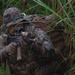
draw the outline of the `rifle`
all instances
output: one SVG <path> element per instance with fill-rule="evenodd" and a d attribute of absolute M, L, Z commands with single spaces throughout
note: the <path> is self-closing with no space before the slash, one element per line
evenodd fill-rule
<path fill-rule="evenodd" d="M 22 28 L 18 29 L 17 27 L 15 35 L 9 35 L 7 38 L 7 44 L 11 44 L 9 43 L 14 42 L 18 45 L 16 47 L 17 49 L 17 61 L 22 60 L 22 56 L 21 52 L 20 41 Z"/>
<path fill-rule="evenodd" d="M 10 44 L 11 42 L 15 42 L 17 45 L 16 49 L 17 47 L 17 61 L 23 60 L 22 59 L 22 54 L 21 50 L 20 39 L 22 38 L 26 43 L 31 44 L 36 41 L 35 40 L 34 37 L 36 37 L 31 34 L 32 33 L 26 32 L 21 32 L 24 31 L 20 28 L 19 30 L 17 27 L 15 34 L 16 35 L 9 35 L 7 38 L 7 44 Z"/>
<path fill-rule="evenodd" d="M 22 32 L 21 34 L 24 41 L 29 44 L 35 43 L 39 45 L 43 45 L 42 44 L 41 40 L 38 39 L 38 37 L 36 37 L 36 34 L 34 34 L 27 32 Z"/>

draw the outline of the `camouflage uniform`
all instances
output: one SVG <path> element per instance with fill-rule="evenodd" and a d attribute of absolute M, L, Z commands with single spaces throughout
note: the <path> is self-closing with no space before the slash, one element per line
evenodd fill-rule
<path fill-rule="evenodd" d="M 58 75 L 63 75 L 65 69 L 63 68 L 66 66 L 61 67 L 60 66 L 58 70 L 57 68 L 59 64 L 59 61 L 58 60 L 62 58 L 61 55 L 58 54 L 55 54 L 55 46 L 57 49 L 57 46 L 52 45 L 57 42 L 55 41 L 53 41 L 53 44 L 51 40 L 54 40 L 52 38 L 53 37 L 55 36 L 52 36 L 51 39 L 50 38 L 45 31 L 50 30 L 49 26 L 46 30 L 45 28 L 49 23 L 50 17 L 48 20 L 48 17 L 43 17 L 35 15 L 33 17 L 32 15 L 28 16 L 23 16 L 20 11 L 20 10 L 14 7 L 11 8 L 7 9 L 4 13 L 3 17 L 4 19 L 2 27 L 4 29 L 2 30 L 4 34 L 5 28 L 5 27 L 9 27 L 8 26 L 16 24 L 20 22 L 27 22 L 25 23 L 24 24 L 25 30 L 26 32 L 30 32 L 35 35 L 36 35 L 36 36 L 41 42 L 41 43 L 39 46 L 38 44 L 28 45 L 24 47 L 25 46 L 20 47 L 22 48 L 21 52 L 22 50 L 22 60 L 21 62 L 17 62 L 16 55 L 17 57 L 16 53 L 17 55 L 16 51 L 12 54 L 10 56 L 5 53 L 4 50 L 4 46 L 7 45 L 3 42 L 6 42 L 1 38 L 5 38 L 1 36 L 0 41 L 3 41 L 1 42 L 0 42 L 3 47 L 1 49 L 1 62 L 3 62 L 4 61 L 5 63 L 5 59 L 8 59 L 8 63 L 11 75 L 55 75 L 56 73 L 56 75 L 60 74 Z M 52 34 L 50 33 L 49 35 L 51 36 Z M 57 56 L 59 55 L 59 59 Z M 64 44 L 63 42 L 60 43 Z M 59 35 L 58 31 L 57 32 Z M 42 22 L 39 22 L 40 21 Z M 63 32 L 62 33 L 63 35 Z"/>

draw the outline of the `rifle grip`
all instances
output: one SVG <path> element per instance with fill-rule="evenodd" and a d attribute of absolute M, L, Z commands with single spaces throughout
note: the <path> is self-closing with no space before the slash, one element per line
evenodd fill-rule
<path fill-rule="evenodd" d="M 21 48 L 19 45 L 17 48 L 17 61 L 23 60 L 22 59 Z"/>

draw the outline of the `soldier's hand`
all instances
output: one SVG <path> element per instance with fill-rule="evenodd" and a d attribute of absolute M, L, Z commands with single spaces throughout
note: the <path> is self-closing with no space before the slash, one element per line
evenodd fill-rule
<path fill-rule="evenodd" d="M 20 44 L 22 48 L 28 48 L 29 46 L 29 38 L 30 40 L 29 34 L 31 33 L 27 32 L 21 32 L 22 37 L 20 39 Z"/>
<path fill-rule="evenodd" d="M 20 46 L 23 48 L 28 48 L 28 43 L 23 40 L 25 39 L 21 38 L 20 39 Z"/>
<path fill-rule="evenodd" d="M 22 32 L 21 35 L 22 33 L 22 37 L 25 42 L 29 44 L 31 44 L 35 41 L 36 35 L 29 32 Z"/>
<path fill-rule="evenodd" d="M 16 51 L 17 44 L 13 42 L 11 43 L 10 44 L 6 46 L 5 51 L 6 49 L 6 53 L 10 53 L 11 54 L 15 52 L 13 51 Z"/>

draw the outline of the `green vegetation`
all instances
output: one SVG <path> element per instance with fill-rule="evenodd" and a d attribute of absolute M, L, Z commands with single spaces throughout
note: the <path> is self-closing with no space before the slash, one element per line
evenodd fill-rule
<path fill-rule="evenodd" d="M 6 0 L 8 1 L 4 0 L 0 0 L 0 24 L 2 24 L 2 17 L 4 10 L 8 8 L 9 7 L 14 6 L 20 8 L 18 9 L 22 9 L 20 10 L 28 15 L 31 14 L 45 15 L 44 16 L 52 14 L 55 14 L 58 18 L 56 20 L 56 24 L 55 23 L 53 20 L 51 23 L 51 25 L 55 25 L 53 24 L 57 25 L 58 24 L 63 23 L 65 27 L 65 32 L 69 33 L 70 35 L 69 40 L 70 41 L 66 44 L 69 45 L 70 48 L 69 57 L 71 60 L 71 68 L 68 72 L 72 75 L 75 75 L 75 51 L 74 53 L 75 45 L 75 0 Z M 5 75 L 3 70 L 1 68 L 0 71 L 0 75 Z M 7 75 L 9 75 L 8 73 L 8 69 L 6 72 Z M 64 74 L 66 75 L 66 73 Z"/>
<path fill-rule="evenodd" d="M 5 71 L 4 66 L 1 66 L 0 69 L 0 75 L 10 75 L 9 69 L 7 65 L 6 70 Z"/>

